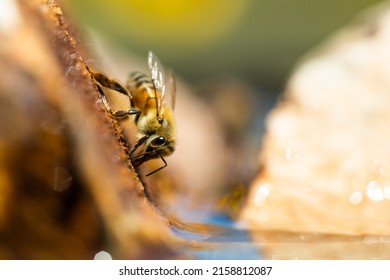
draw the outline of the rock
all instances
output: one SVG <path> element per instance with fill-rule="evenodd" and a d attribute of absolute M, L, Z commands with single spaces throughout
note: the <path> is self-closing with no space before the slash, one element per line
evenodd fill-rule
<path fill-rule="evenodd" d="M 251 228 L 295 232 L 308 232 L 357 235 L 366 234 L 382 235 L 390 233 L 390 77 L 390 10 L 383 9 L 380 13 L 370 15 L 370 19 L 350 27 L 333 37 L 326 45 L 306 59 L 295 71 L 288 83 L 283 98 L 267 119 L 267 127 L 260 158 L 261 171 L 251 186 L 247 202 L 240 219 Z"/>

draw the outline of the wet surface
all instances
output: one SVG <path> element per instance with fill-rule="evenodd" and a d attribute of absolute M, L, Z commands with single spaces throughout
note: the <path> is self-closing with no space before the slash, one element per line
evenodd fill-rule
<path fill-rule="evenodd" d="M 240 225 L 228 220 L 229 219 L 221 215 L 211 219 L 215 224 L 204 224 L 201 232 L 193 228 L 193 231 L 184 230 L 173 226 L 172 230 L 176 236 L 189 241 L 189 244 L 183 248 L 184 253 L 195 259 L 218 260 L 288 259 L 317 260 L 351 260 L 390 259 L 390 235 L 368 235 L 356 236 L 314 233 L 301 233 L 270 231 L 252 231 L 245 229 Z M 202 226 L 198 224 L 198 229 Z"/>

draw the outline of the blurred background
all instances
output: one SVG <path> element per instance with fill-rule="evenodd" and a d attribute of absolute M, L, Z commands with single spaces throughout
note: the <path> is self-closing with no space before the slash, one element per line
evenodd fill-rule
<path fill-rule="evenodd" d="M 98 31 L 113 44 L 126 48 L 145 57 L 148 49 L 153 50 L 165 64 L 172 68 L 188 82 L 197 86 L 219 78 L 232 77 L 242 79 L 252 85 L 260 91 L 275 92 L 280 90 L 292 68 L 299 58 L 333 32 L 348 23 L 365 8 L 381 1 L 373 0 L 310 1 L 306 0 L 280 0 L 276 1 L 254 0 L 237 0 L 233 1 L 215 0 L 155 0 L 145 1 L 141 0 L 87 1 L 69 0 L 69 6 L 79 22 L 83 25 Z"/>
<path fill-rule="evenodd" d="M 195 201 L 199 211 L 207 216 L 215 212 L 215 206 L 222 201 L 226 212 L 237 212 L 240 208 L 240 201 L 245 195 L 247 187 L 259 170 L 258 158 L 267 114 L 274 106 L 295 66 L 306 54 L 349 23 L 364 18 L 367 8 L 381 2 L 377 0 L 358 0 L 324 1 L 290 0 L 269 1 L 241 0 L 232 1 L 218 0 L 146 0 L 87 1 L 69 0 L 64 1 L 77 24 L 85 33 L 80 43 L 96 52 L 86 59 L 88 64 L 123 82 L 131 71 L 138 70 L 147 72 L 146 59 L 148 50 L 152 50 L 160 59 L 165 67 L 172 68 L 177 78 L 178 90 L 175 113 L 178 126 L 178 143 L 176 152 L 168 158 L 168 167 L 159 174 L 169 174 L 184 195 L 174 202 L 159 203 L 159 207 L 176 205 L 183 215 L 183 209 L 190 208 L 187 217 L 194 218 L 195 209 L 188 200 Z M 157 191 L 159 200 L 165 191 Z M 204 223 L 202 214 L 195 215 Z M 156 174 L 156 182 L 163 180 Z M 162 190 L 168 190 L 167 186 L 163 185 Z M 173 193 L 181 193 L 176 189 Z"/>
<path fill-rule="evenodd" d="M 290 74 L 299 60 L 333 33 L 355 20 L 356 16 L 380 1 L 368 0 L 313 1 L 293 0 L 266 1 L 244 0 L 229 1 L 221 0 L 133 0 L 95 1 L 63 0 L 59 3 L 64 12 L 63 18 L 52 1 L 11 0 L 0 2 L 5 12 L 12 17 L 11 8 L 4 9 L 4 3 L 20 4 L 22 12 L 13 16 L 22 23 L 23 29 L 0 16 L 0 35 L 4 43 L 0 45 L 0 114 L 6 122 L 0 123 L 0 253 L 2 259 L 58 258 L 63 259 L 83 258 L 90 259 L 102 249 L 119 258 L 154 258 L 171 256 L 180 246 L 171 240 L 171 231 L 185 239 L 219 243 L 220 252 L 207 245 L 184 248 L 202 258 L 261 258 L 263 251 L 254 249 L 247 231 L 235 223 L 249 185 L 259 170 L 259 154 L 267 114 L 274 106 Z M 161 166 L 161 162 L 152 160 L 140 166 L 138 173 L 149 202 L 135 189 L 128 168 L 122 169 L 123 151 L 112 141 L 114 136 L 103 111 L 96 110 L 96 93 L 91 80 L 87 79 L 84 62 L 90 67 L 124 83 L 129 72 L 136 70 L 148 72 L 146 60 L 149 49 L 156 53 L 165 67 L 172 68 L 177 79 L 177 101 L 175 113 L 178 129 L 178 144 L 175 153 L 167 159 L 168 166 L 152 176 L 143 176 Z M 118 95 L 106 94 L 113 109 L 124 109 L 129 100 L 115 100 Z M 135 136 L 134 129 L 126 129 L 135 122 L 128 120 L 119 123 L 128 139 Z M 65 24 L 57 26 L 57 19 Z"/>

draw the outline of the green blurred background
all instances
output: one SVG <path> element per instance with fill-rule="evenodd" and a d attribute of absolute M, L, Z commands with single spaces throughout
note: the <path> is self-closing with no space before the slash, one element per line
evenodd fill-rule
<path fill-rule="evenodd" d="M 206 83 L 217 78 L 234 77 L 242 80 L 258 88 L 273 92 L 281 90 L 293 67 L 299 58 L 335 31 L 344 26 L 367 7 L 383 1 L 371 0 L 332 0 L 328 1 L 312 0 L 160 0 L 90 0 L 69 0 L 69 6 L 79 22 L 100 32 L 114 44 L 119 44 L 144 57 L 149 49 L 158 54 L 164 65 L 168 65 L 183 78 L 192 84 Z"/>

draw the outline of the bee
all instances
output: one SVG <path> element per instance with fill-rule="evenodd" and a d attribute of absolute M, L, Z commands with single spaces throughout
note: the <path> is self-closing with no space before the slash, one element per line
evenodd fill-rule
<path fill-rule="evenodd" d="M 149 51 L 148 56 L 148 65 L 150 76 L 141 72 L 135 72 L 131 73 L 125 87 L 115 80 L 109 78 L 98 72 L 90 71 L 95 81 L 102 98 L 102 100 L 108 111 L 112 113 L 115 118 L 122 119 L 133 117 L 137 128 L 137 141 L 134 146 L 130 151 L 130 158 L 134 168 L 149 160 L 160 158 L 164 165 L 146 175 L 149 176 L 166 167 L 167 163 L 164 158 L 170 155 L 174 152 L 176 143 L 176 128 L 175 119 L 173 113 L 175 103 L 176 91 L 175 80 L 171 70 L 167 79 L 164 70 L 160 61 L 155 54 Z M 130 109 L 113 111 L 108 102 L 102 89 L 104 87 L 122 94 L 128 97 L 130 104 Z"/>

